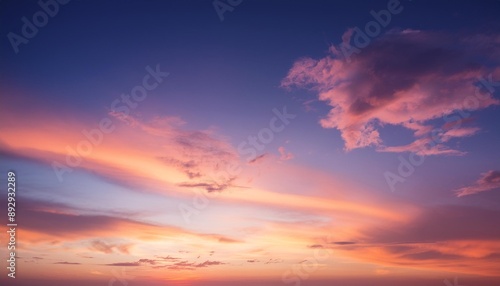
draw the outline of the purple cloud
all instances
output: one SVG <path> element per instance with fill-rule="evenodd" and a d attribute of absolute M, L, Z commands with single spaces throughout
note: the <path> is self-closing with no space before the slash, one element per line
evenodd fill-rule
<path fill-rule="evenodd" d="M 492 87 L 499 84 L 483 79 L 488 74 L 500 79 L 500 58 L 493 55 L 500 55 L 500 37 L 496 35 L 454 35 L 437 32 L 405 30 L 389 32 L 376 39 L 349 63 L 343 60 L 337 47 L 332 47 L 330 54 L 321 59 L 303 58 L 296 61 L 281 85 L 287 88 L 295 87 L 306 88 L 315 92 L 320 100 L 326 102 L 331 108 L 328 114 L 320 120 L 321 127 L 339 129 L 347 151 L 372 145 L 382 152 L 414 152 L 424 155 L 443 154 L 460 155 L 464 152 L 450 148 L 445 144 L 450 139 L 474 135 L 480 129 L 476 128 L 461 129 L 457 126 L 452 131 L 440 130 L 431 120 L 444 117 L 443 122 L 460 120 L 451 116 L 458 110 L 464 114 L 468 111 L 484 109 L 489 106 L 500 104 L 491 94 Z M 400 146 L 385 146 L 379 131 L 385 125 L 399 126 L 411 130 L 415 138 L 413 143 Z M 481 65 L 486 59 L 491 63 L 489 67 Z M 481 87 L 475 86 L 479 82 L 486 83 Z M 352 33 L 346 33 L 345 37 L 351 38 Z"/>
<path fill-rule="evenodd" d="M 492 170 L 481 174 L 481 177 L 473 185 L 461 188 L 455 191 L 457 197 L 465 196 L 487 191 L 498 189 L 500 188 L 500 171 Z"/>

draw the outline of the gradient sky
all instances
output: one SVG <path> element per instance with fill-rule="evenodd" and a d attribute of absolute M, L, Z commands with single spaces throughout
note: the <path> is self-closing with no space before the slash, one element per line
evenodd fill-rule
<path fill-rule="evenodd" d="M 66 4 L 42 0 L 53 12 L 35 34 L 26 36 L 25 19 L 31 23 L 43 11 L 38 1 L 0 1 L 1 58 L 0 71 L 0 175 L 5 190 L 8 170 L 17 173 L 17 279 L 7 278 L 6 225 L 1 224 L 0 279 L 4 285 L 252 285 L 496 285 L 500 282 L 500 128 L 500 1 L 192 1 L 71 1 Z M 4 190 L 0 202 L 6 219 L 7 194 Z M 13 37 L 25 39 L 13 46 Z M 373 22 L 381 14 L 383 25 Z M 379 29 L 366 30 L 367 24 Z"/>

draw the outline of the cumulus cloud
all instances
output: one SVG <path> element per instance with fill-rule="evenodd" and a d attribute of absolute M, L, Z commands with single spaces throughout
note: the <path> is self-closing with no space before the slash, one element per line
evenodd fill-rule
<path fill-rule="evenodd" d="M 315 92 L 320 100 L 326 102 L 331 108 L 328 114 L 320 120 L 321 127 L 338 129 L 345 143 L 345 149 L 350 150 L 370 146 L 376 146 L 378 151 L 395 152 L 415 152 L 428 155 L 445 154 L 460 155 L 464 152 L 452 149 L 445 144 L 450 139 L 474 135 L 479 128 L 463 128 L 454 124 L 455 128 L 451 130 L 442 129 L 442 125 L 448 122 L 461 120 L 470 116 L 468 111 L 477 110 L 493 105 L 498 105 L 500 101 L 494 98 L 492 93 L 497 83 L 491 80 L 500 78 L 499 58 L 494 56 L 500 54 L 500 37 L 496 35 L 488 35 L 460 37 L 439 32 L 413 31 L 391 31 L 374 40 L 358 54 L 352 56 L 352 62 L 345 61 L 339 51 L 339 47 L 333 46 L 327 56 L 321 59 L 303 58 L 296 61 L 282 82 L 282 87 L 289 88 L 296 87 L 309 89 Z M 414 142 L 401 146 L 386 146 L 381 136 L 380 129 L 386 125 L 398 126 L 411 130 L 414 136 Z M 344 34 L 344 41 L 349 42 L 353 34 L 350 30 Z M 480 65 L 487 59 L 489 66 Z M 438 123 L 433 122 L 434 119 L 440 119 Z"/>
<path fill-rule="evenodd" d="M 487 172 L 480 175 L 481 176 L 473 185 L 461 188 L 455 191 L 457 196 L 460 197 L 475 194 L 481 192 L 488 191 L 500 188 L 500 171 L 491 170 Z"/>

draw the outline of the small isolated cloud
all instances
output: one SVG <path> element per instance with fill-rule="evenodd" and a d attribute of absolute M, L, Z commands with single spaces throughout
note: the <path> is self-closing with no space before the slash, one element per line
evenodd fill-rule
<path fill-rule="evenodd" d="M 98 240 L 93 240 L 95 241 L 92 241 L 89 249 L 107 254 L 109 254 L 115 252 L 119 252 L 125 254 L 129 254 L 129 249 L 131 245 L 132 244 L 113 244 Z"/>
<path fill-rule="evenodd" d="M 240 243 L 243 241 L 239 240 L 230 238 L 222 236 L 220 237 L 219 237 L 218 241 L 221 243 Z M 213 254 L 213 252 L 211 252 L 210 256 L 214 255 Z"/>
<path fill-rule="evenodd" d="M 223 191 L 229 187 L 233 187 L 232 182 L 233 182 L 235 178 L 233 177 L 223 183 L 218 183 L 214 181 L 208 182 L 196 182 L 190 183 L 192 182 L 186 182 L 180 183 L 177 185 L 181 187 L 192 188 L 202 188 L 209 192 L 219 192 Z"/>
<path fill-rule="evenodd" d="M 137 262 L 144 264 L 156 265 L 154 264 L 156 264 L 156 261 L 151 259 L 141 259 Z"/>
<path fill-rule="evenodd" d="M 114 263 L 106 264 L 106 266 L 115 266 L 126 267 L 130 267 L 141 266 L 141 263 L 137 262 L 122 262 L 118 263 Z"/>
<path fill-rule="evenodd" d="M 351 62 L 345 61 L 337 46 L 331 47 L 329 55 L 321 59 L 303 58 L 296 61 L 280 85 L 286 88 L 306 88 L 316 93 L 319 100 L 330 106 L 329 113 L 319 121 L 322 128 L 333 128 L 339 130 L 347 151 L 374 145 L 380 152 L 415 152 L 424 155 L 460 155 L 464 152 L 450 148 L 445 143 L 449 140 L 474 135 L 480 129 L 458 127 L 454 130 L 442 129 L 446 122 L 464 119 L 454 113 L 463 115 L 473 111 L 500 104 L 492 95 L 494 88 L 500 84 L 493 80 L 500 78 L 500 37 L 496 35 L 478 35 L 460 36 L 437 32 L 405 30 L 406 31 L 391 31 L 374 40 L 358 54 L 353 54 Z M 379 130 L 386 125 L 398 126 L 413 131 L 413 142 L 400 146 L 386 146 Z M 354 32 L 350 30 L 344 34 L 344 42 L 350 42 Z M 487 60 L 488 66 L 481 65 Z"/>
<path fill-rule="evenodd" d="M 473 185 L 461 188 L 455 191 L 457 196 L 460 197 L 475 194 L 481 192 L 488 191 L 500 188 L 500 171 L 491 170 L 481 174 L 481 177 Z"/>
<path fill-rule="evenodd" d="M 163 266 L 161 267 L 166 267 L 167 269 L 180 271 L 183 270 L 194 270 L 196 269 L 192 267 L 191 263 L 183 262 L 179 262 L 181 263 L 176 263 L 175 265 L 167 266 Z"/>
<path fill-rule="evenodd" d="M 85 255 L 79 254 L 77 255 L 83 258 L 90 259 L 95 258 L 92 256 Z"/>
<path fill-rule="evenodd" d="M 294 155 L 291 153 L 286 151 L 284 147 L 282 146 L 281 145 L 278 149 L 278 150 L 280 154 L 280 160 L 286 161 L 294 158 Z"/>
<path fill-rule="evenodd" d="M 262 161 L 267 157 L 269 156 L 267 155 L 269 154 L 266 153 L 262 154 L 249 161 L 248 164 L 255 164 Z"/>
<path fill-rule="evenodd" d="M 281 263 L 285 261 L 281 259 L 280 259 L 272 259 L 272 258 L 270 259 L 263 264 L 270 264 Z"/>
<path fill-rule="evenodd" d="M 199 268 L 211 266 L 217 265 L 221 265 L 225 264 L 225 263 L 218 261 L 207 261 L 209 260 L 206 261 L 202 263 L 196 264 L 195 267 Z"/>
<path fill-rule="evenodd" d="M 165 257 L 160 256 L 156 256 L 158 259 L 166 261 L 174 261 L 182 259 L 177 257 L 173 257 L 169 255 L 167 256 L 163 256 Z"/>
<path fill-rule="evenodd" d="M 147 259 L 139 259 L 138 261 L 132 262 L 122 262 L 106 264 L 104 265 L 109 266 L 115 266 L 130 267 L 134 267 L 146 265 L 156 265 L 158 261 L 159 260 Z"/>
<path fill-rule="evenodd" d="M 340 245 L 351 245 L 356 244 L 356 242 L 344 241 L 340 241 L 336 242 L 331 242 L 331 244 Z"/>
<path fill-rule="evenodd" d="M 309 245 L 308 248 L 323 248 L 323 245 L 317 244 L 313 244 L 315 245 Z"/>
<path fill-rule="evenodd" d="M 55 262 L 54 264 L 69 265 L 79 265 L 82 263 L 69 262 L 63 261 L 61 262 Z"/>
<path fill-rule="evenodd" d="M 186 261 L 181 261 L 169 266 L 164 266 L 169 269 L 174 270 L 194 270 L 197 268 L 202 268 L 212 266 L 222 265 L 227 264 L 219 261 L 218 261 L 212 261 L 208 260 L 202 263 L 198 263 Z"/>

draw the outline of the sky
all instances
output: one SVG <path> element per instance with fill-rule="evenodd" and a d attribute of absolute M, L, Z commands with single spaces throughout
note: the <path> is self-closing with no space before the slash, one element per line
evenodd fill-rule
<path fill-rule="evenodd" d="M 0 279 L 1 285 L 145 285 L 353 285 L 496 285 L 500 284 L 500 128 L 500 1 L 420 1 L 416 0 L 346 1 L 256 1 L 244 0 L 156 1 L 1 0 L 0 87 L 0 177 L 1 185 Z M 15 214 L 15 226 L 8 226 L 9 212 Z"/>

